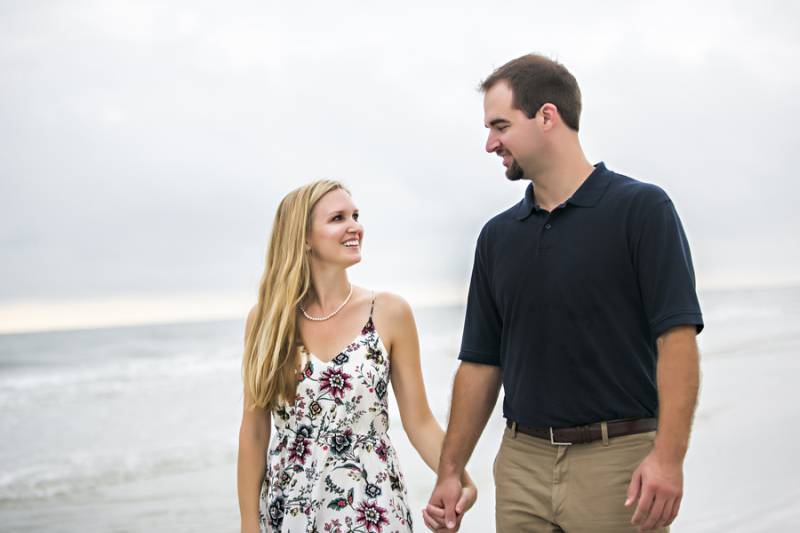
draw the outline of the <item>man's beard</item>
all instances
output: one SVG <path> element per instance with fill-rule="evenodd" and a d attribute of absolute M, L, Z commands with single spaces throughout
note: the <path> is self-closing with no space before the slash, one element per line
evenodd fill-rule
<path fill-rule="evenodd" d="M 516 161 L 512 158 L 511 162 L 509 166 L 506 170 L 505 174 L 508 180 L 513 181 L 517 181 L 524 178 L 524 172 L 522 168 L 518 165 Z"/>

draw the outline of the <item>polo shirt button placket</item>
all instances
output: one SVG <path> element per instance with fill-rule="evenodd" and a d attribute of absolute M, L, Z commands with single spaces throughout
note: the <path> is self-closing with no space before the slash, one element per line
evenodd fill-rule
<path fill-rule="evenodd" d="M 552 213 L 545 218 L 544 223 L 540 228 L 540 238 L 537 252 L 541 255 L 547 255 L 552 247 L 552 238 L 550 232 L 552 228 Z"/>

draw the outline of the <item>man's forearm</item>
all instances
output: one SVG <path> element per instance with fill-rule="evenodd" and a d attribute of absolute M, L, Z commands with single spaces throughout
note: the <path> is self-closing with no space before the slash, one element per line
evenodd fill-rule
<path fill-rule="evenodd" d="M 657 379 L 659 398 L 659 423 L 655 446 L 655 452 L 666 458 L 679 461 L 683 460 L 687 450 L 690 432 L 697 401 L 700 377 L 698 348 L 696 342 L 695 326 L 681 326 L 670 330 L 658 339 L 658 348 Z"/>
<path fill-rule="evenodd" d="M 463 362 L 459 366 L 454 382 L 449 421 L 440 459 L 438 473 L 440 477 L 455 475 L 461 476 L 468 460 L 484 428 L 496 402 L 501 384 L 501 368 L 494 366 Z"/>

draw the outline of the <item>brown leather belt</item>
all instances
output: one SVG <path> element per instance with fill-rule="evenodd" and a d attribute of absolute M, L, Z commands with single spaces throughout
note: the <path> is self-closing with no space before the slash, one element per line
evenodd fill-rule
<path fill-rule="evenodd" d="M 530 436 L 548 440 L 554 445 L 565 445 L 589 443 L 603 438 L 601 422 L 587 425 L 564 428 L 540 427 L 531 427 L 519 425 L 507 419 L 507 427 Z M 657 430 L 657 418 L 641 418 L 637 419 L 625 419 L 606 422 L 608 438 L 653 431 Z"/>

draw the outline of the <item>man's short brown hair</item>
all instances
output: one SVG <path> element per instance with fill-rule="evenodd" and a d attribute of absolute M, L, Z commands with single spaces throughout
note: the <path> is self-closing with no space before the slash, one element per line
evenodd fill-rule
<path fill-rule="evenodd" d="M 512 60 L 498 68 L 479 86 L 484 93 L 501 81 L 505 81 L 512 90 L 514 107 L 524 112 L 528 118 L 533 118 L 544 103 L 550 103 L 556 106 L 564 123 L 573 130 L 578 131 L 581 108 L 581 94 L 576 79 L 562 64 L 538 54 L 528 54 Z"/>

